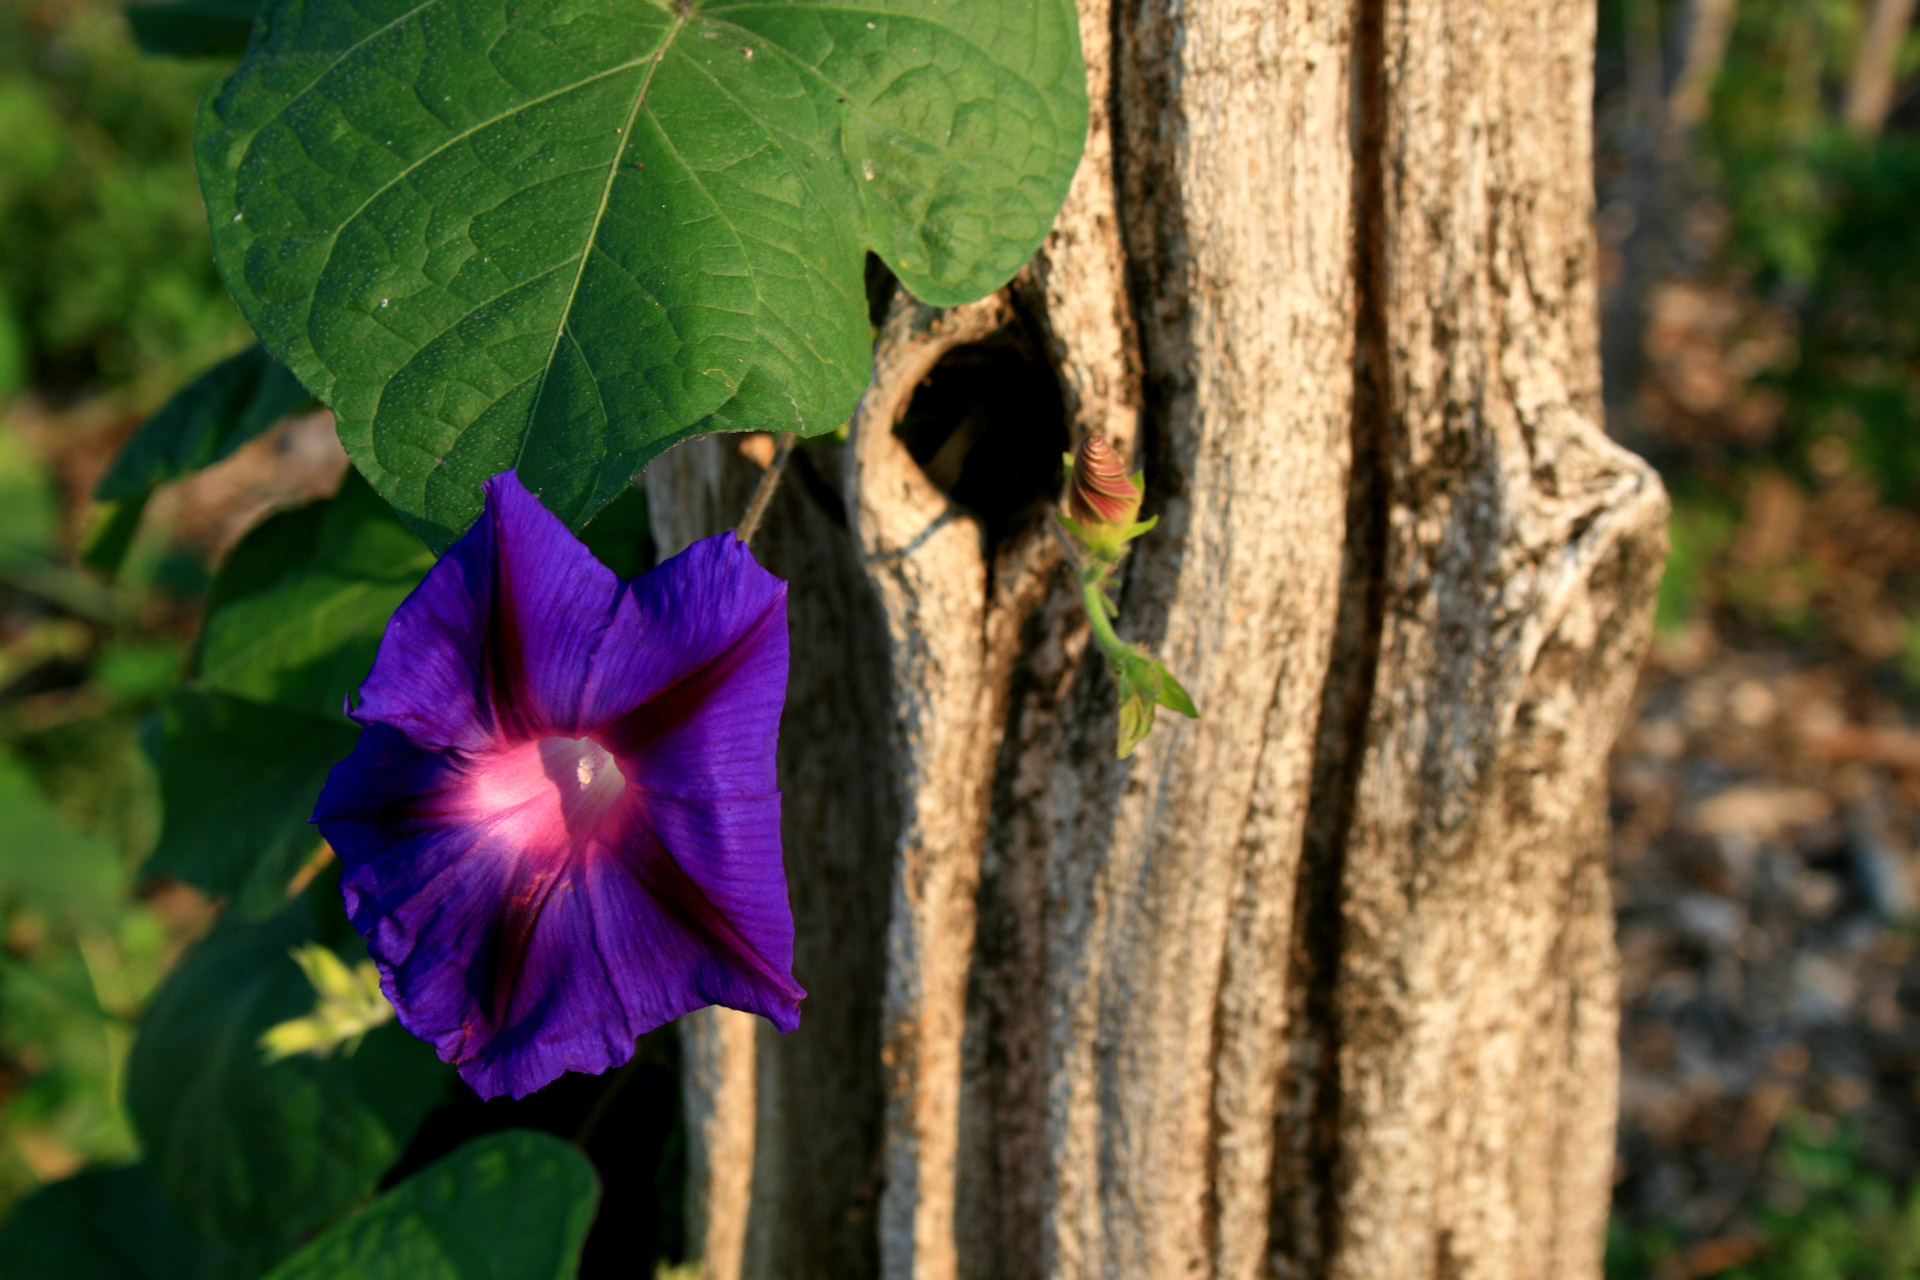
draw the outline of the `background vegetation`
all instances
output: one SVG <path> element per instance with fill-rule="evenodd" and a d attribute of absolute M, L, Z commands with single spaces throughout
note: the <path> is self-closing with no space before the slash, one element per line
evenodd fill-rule
<path fill-rule="evenodd" d="M 0 273 L 0 772 L 0 1206 L 91 1161 L 134 1155 L 118 1086 L 133 1022 L 161 974 L 210 917 L 205 904 L 162 887 L 136 894 L 137 869 L 156 838 L 158 808 L 150 769 L 138 744 L 140 727 L 180 671 L 208 562 L 159 531 L 114 587 L 77 567 L 76 548 L 88 515 L 87 491 L 114 445 L 181 379 L 246 341 L 246 328 L 215 275 L 189 154 L 194 105 L 217 68 L 138 55 L 113 4 L 21 4 L 0 8 Z"/>
<path fill-rule="evenodd" d="M 1920 35 L 1887 25 L 1874 0 L 1610 0 L 1602 6 L 1596 118 L 1609 429 L 1659 466 L 1673 496 L 1672 550 L 1638 716 L 1615 760 L 1617 883 L 1624 984 L 1622 1157 L 1608 1270 L 1617 1277 L 1739 1277 L 1744 1280 L 1907 1280 L 1920 1275 L 1920 1201 L 1915 1198 L 1920 960 L 1915 948 L 1914 839 L 1920 828 L 1920 758 L 1913 729 L 1920 698 L 1920 127 Z"/>
<path fill-rule="evenodd" d="M 1912 853 L 1920 798 L 1920 193 L 1920 35 L 1900 33 L 1886 111 L 1864 120 L 1855 105 L 1875 6 L 1868 0 L 1609 0 L 1602 6 L 1596 125 L 1610 426 L 1658 464 L 1674 494 L 1673 553 L 1660 604 L 1661 642 L 1617 773 L 1628 1080 L 1620 1201 L 1608 1262 L 1617 1277 L 1878 1280 L 1919 1277 L 1920 963 L 1915 957 Z M 99 0 L 32 0 L 0 7 L 0 779 L 0 1221 L 14 1201 L 89 1164 L 135 1157 L 120 1084 L 133 1026 L 156 983 L 216 914 L 193 890 L 141 872 L 159 834 L 151 747 L 159 708 L 185 670 L 214 568 L 246 528 L 274 509 L 330 492 L 344 462 L 320 431 L 285 430 L 149 504 L 120 572 L 109 580 L 83 563 L 104 529 L 91 493 L 114 450 L 172 389 L 248 340 L 215 274 L 189 156 L 194 104 L 223 64 L 139 56 L 117 5 Z M 1800 816 L 1727 818 L 1740 786 L 1808 794 Z M 1807 973 L 1839 965 L 1854 995 L 1809 1014 Z M 636 1102 L 672 1110 L 665 1050 Z M 1778 903 L 1766 889 L 1769 858 L 1788 869 Z M 1766 992 L 1777 970 L 1787 989 L 1776 1012 Z M 1724 18 L 1722 44 L 1698 37 Z"/>

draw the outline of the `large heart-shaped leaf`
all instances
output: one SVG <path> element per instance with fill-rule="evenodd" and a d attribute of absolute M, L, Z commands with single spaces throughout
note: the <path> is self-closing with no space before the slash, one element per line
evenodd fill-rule
<path fill-rule="evenodd" d="M 445 547 L 480 511 L 480 482 L 508 466 L 576 528 L 673 441 L 706 429 L 831 430 L 848 416 L 868 376 L 870 333 L 863 280 L 864 251 L 875 250 L 919 298 L 942 304 L 984 296 L 1019 268 L 1049 228 L 1078 160 L 1087 124 L 1084 79 L 1072 0 L 282 0 L 265 14 L 243 63 L 203 108 L 197 155 L 222 273 L 266 346 L 337 413 L 342 438 L 360 469 L 434 547 Z"/>
<path fill-rule="evenodd" d="M 511 1130 L 472 1141 L 406 1180 L 355 1216 L 341 1223 L 271 1273 L 267 1280 L 564 1280 L 574 1274 L 598 1196 L 597 1179 L 589 1162 L 577 1149 L 550 1135 L 526 1130 Z"/>

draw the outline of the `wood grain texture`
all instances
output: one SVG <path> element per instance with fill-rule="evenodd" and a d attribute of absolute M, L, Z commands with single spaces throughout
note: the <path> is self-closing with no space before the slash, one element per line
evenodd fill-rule
<path fill-rule="evenodd" d="M 986 780 L 995 745 L 993 680 L 986 650 L 989 587 L 981 527 L 928 481 L 894 430 L 914 390 L 947 350 L 985 337 L 1010 319 L 1005 302 L 997 295 L 973 306 L 944 311 L 920 305 L 903 292 L 897 295 L 877 342 L 874 378 L 851 423 L 847 492 L 856 542 L 887 619 L 894 759 L 889 781 L 898 788 L 903 822 L 893 863 L 881 1046 L 887 1093 L 880 1241 L 883 1274 L 950 1280 L 958 1273 L 953 1226 L 965 983 L 973 945 L 974 905 L 985 820 Z"/>
<path fill-rule="evenodd" d="M 1377 59 L 1362 86 L 1368 276 L 1363 311 L 1374 343 L 1363 366 L 1378 452 L 1376 500 L 1382 513 L 1376 667 L 1342 862 L 1335 1034 L 1338 1056 L 1337 1210 L 1324 1275 L 1381 1280 L 1421 1277 L 1597 1276 L 1612 1158 L 1614 965 L 1604 869 L 1603 769 L 1644 644 L 1663 546 L 1664 499 L 1652 472 L 1605 440 L 1598 421 L 1590 173 L 1591 9 L 1574 3 L 1517 6 L 1388 0 L 1364 14 L 1363 58 Z"/>
<path fill-rule="evenodd" d="M 1276 1082 L 1284 921 L 1304 813 L 1318 696 L 1330 642 L 1342 543 L 1352 332 L 1344 11 L 1300 4 L 1221 3 L 1120 11 L 1115 54 L 1117 191 L 1145 377 L 1146 420 L 1138 453 L 1161 524 L 1128 564 L 1121 613 L 1128 630 L 1166 658 L 1202 707 L 1200 722 L 1164 724 L 1129 763 L 1111 760 L 1111 702 L 1102 672 L 1084 669 L 1073 699 L 1046 867 L 1056 926 L 1049 942 L 1049 1116 L 1055 1189 L 1046 1248 L 1051 1276 L 1197 1276 L 1261 1266 Z"/>
<path fill-rule="evenodd" d="M 757 1061 L 755 1017 L 738 1010 L 710 1007 L 681 1019 L 683 1106 L 689 1140 L 687 1225 L 689 1236 L 709 1275 L 733 1277 L 741 1274 L 752 1195 L 757 1123 Z"/>
<path fill-rule="evenodd" d="M 1563 0 L 1534 8 L 1427 0 L 1203 0 L 1081 9 L 1095 105 L 1089 149 L 1053 236 L 1008 292 L 946 311 L 896 296 L 877 337 L 875 376 L 842 453 L 802 448 L 756 549 L 794 585 L 795 673 L 780 757 L 806 1013 L 794 1037 L 690 1031 L 689 1073 L 708 1275 L 950 1280 L 1595 1278 L 1613 1149 L 1614 967 L 1605 858 L 1604 762 L 1644 647 L 1664 544 L 1664 498 L 1652 472 L 1605 440 L 1600 421 L 1589 172 L 1591 13 Z M 1011 323 L 1037 335 L 1060 379 L 1070 432 L 1100 431 L 1131 452 L 1161 523 L 1123 567 L 1121 634 L 1163 656 L 1202 707 L 1198 723 L 1167 717 L 1131 760 L 1114 759 L 1115 702 L 1057 548 L 1030 522 L 998 546 L 918 469 L 894 426 L 941 355 Z M 730 446 L 706 440 L 662 458 L 647 480 L 663 545 L 728 525 L 755 477 Z"/>

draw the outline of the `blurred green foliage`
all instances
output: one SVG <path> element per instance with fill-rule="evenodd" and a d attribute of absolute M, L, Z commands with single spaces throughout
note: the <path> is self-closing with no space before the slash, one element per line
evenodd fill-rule
<path fill-rule="evenodd" d="M 1603 199 L 1636 200 L 1637 182 L 1670 185 L 1633 209 L 1643 216 L 1632 252 L 1652 241 L 1658 279 L 1685 283 L 1664 327 L 1641 332 L 1649 371 L 1628 404 L 1639 446 L 1658 461 L 1673 501 L 1670 553 L 1656 620 L 1665 633 L 1694 625 L 1735 647 L 1783 648 L 1832 665 L 1867 689 L 1920 696 L 1920 565 L 1902 553 L 1920 530 L 1920 66 L 1920 33 L 1909 31 L 1897 56 L 1894 107 L 1882 123 L 1849 123 L 1846 110 L 1872 6 L 1864 0 L 1740 0 L 1698 132 L 1661 139 L 1650 92 L 1672 93 L 1702 6 L 1682 0 L 1601 0 L 1600 61 Z M 1709 1240 L 1669 1222 L 1617 1219 L 1610 1234 L 1607 1273 L 1616 1280 L 1716 1276 L 1728 1280 L 1920 1280 L 1920 1192 L 1866 1171 L 1851 1133 L 1820 1135 L 1809 1121 L 1784 1125 L 1766 1179 Z M 1732 395 L 1688 397 L 1677 385 L 1690 373 L 1702 375 L 1693 390 L 1731 374 Z"/>
<path fill-rule="evenodd" d="M 177 896 L 152 902 L 135 895 L 140 868 L 157 836 L 160 813 L 153 771 L 139 744 L 139 729 L 177 682 L 186 656 L 186 616 L 168 589 L 194 594 L 208 575 L 155 545 L 111 588 L 75 567 L 63 522 L 67 503 L 41 449 L 66 447 L 58 420 L 28 439 L 14 397 L 25 390 L 58 406 L 96 396 L 135 409 L 156 403 L 194 372 L 244 342 L 247 331 L 217 278 L 189 156 L 196 99 L 221 74 L 219 65 L 140 57 L 118 5 L 101 0 L 0 3 L 0 1219 L 17 1197 L 91 1162 L 131 1159 L 136 1145 L 122 1101 L 122 1078 L 136 1018 L 185 944 L 205 923 L 204 905 Z"/>
<path fill-rule="evenodd" d="M 133 388 L 141 402 L 151 402 L 187 375 L 240 344 L 247 330 L 216 275 L 189 152 L 197 99 L 221 72 L 218 63 L 143 58 L 134 47 L 118 4 L 35 2 L 0 4 L 0 400 L 30 383 L 43 389 Z"/>
<path fill-rule="evenodd" d="M 1858 467 L 1877 481 L 1889 501 L 1911 504 L 1920 499 L 1920 309 L 1913 296 L 1920 262 L 1920 135 L 1896 113 L 1883 129 L 1867 133 L 1847 123 L 1839 108 L 1862 41 L 1866 7 L 1846 0 L 1749 0 L 1741 4 L 1702 140 L 1710 180 L 1731 214 L 1731 252 L 1763 291 L 1791 303 L 1798 317 L 1798 352 L 1774 377 L 1792 405 L 1786 444 L 1801 456 L 1822 437 L 1845 441 Z M 1920 37 L 1909 35 L 1898 62 L 1905 74 L 1920 70 Z"/>
<path fill-rule="evenodd" d="M 1768 1201 L 1756 1214 L 1752 1234 L 1730 1236 L 1715 1250 L 1685 1255 L 1673 1231 L 1657 1227 L 1634 1233 L 1616 1222 L 1608 1238 L 1606 1273 L 1610 1280 L 1642 1280 L 1668 1273 L 1728 1280 L 1916 1280 L 1920 1275 L 1920 1187 L 1902 1198 L 1886 1181 L 1863 1168 L 1857 1135 L 1844 1127 L 1826 1130 L 1803 1116 L 1788 1119 L 1773 1156 Z M 1745 1259 L 1714 1266 L 1714 1252 Z"/>
<path fill-rule="evenodd" d="M 159 814 L 150 770 L 137 744 L 136 726 L 175 679 L 183 656 L 178 640 L 143 628 L 136 609 L 89 618 L 48 599 L 66 594 L 97 604 L 101 591 L 58 560 L 55 494 L 44 464 L 0 418 L 0 685 L 13 695 L 0 702 L 0 1209 L 20 1194 L 91 1159 L 131 1158 L 135 1144 L 118 1095 L 136 1017 L 176 949 L 176 929 L 131 896 L 135 869 L 154 838 Z"/>
<path fill-rule="evenodd" d="M 1846 110 L 1871 6 L 1859 0 L 1740 0 L 1699 128 L 1684 140 L 1648 141 L 1661 126 L 1646 106 L 1648 80 L 1671 93 L 1699 7 L 1680 0 L 1603 0 L 1600 24 L 1604 195 L 1607 166 L 1673 187 L 1653 200 L 1636 250 L 1689 284 L 1694 309 L 1733 306 L 1740 318 L 1725 329 L 1698 318 L 1653 329 L 1647 352 L 1657 394 L 1636 404 L 1640 446 L 1660 465 L 1674 501 L 1670 557 L 1657 620 L 1665 633 L 1701 621 L 1718 633 L 1859 659 L 1920 698 L 1920 641 L 1897 642 L 1920 614 L 1920 566 L 1888 555 L 1920 522 L 1920 273 L 1920 32 L 1909 31 L 1897 56 L 1893 109 L 1882 123 L 1849 122 Z M 1759 510 L 1750 501 L 1759 486 L 1783 479 L 1799 488 L 1802 510 Z M 1728 399 L 1700 402 L 1674 390 L 1691 375 L 1710 384 L 1729 374 L 1738 389 Z M 1758 526 L 1776 518 L 1796 527 L 1771 539 Z M 1613 179 L 1629 199 L 1634 181 Z"/>
<path fill-rule="evenodd" d="M 1714 493 L 1698 493 L 1670 485 L 1673 511 L 1669 526 L 1669 555 L 1657 598 L 1656 626 L 1663 631 L 1670 631 L 1695 617 L 1703 598 L 1703 581 L 1731 541 L 1738 515 L 1731 505 Z"/>

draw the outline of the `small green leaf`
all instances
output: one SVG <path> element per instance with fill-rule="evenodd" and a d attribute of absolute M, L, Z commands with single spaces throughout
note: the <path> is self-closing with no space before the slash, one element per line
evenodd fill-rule
<path fill-rule="evenodd" d="M 159 842 L 143 870 L 177 878 L 229 902 L 230 911 L 254 919 L 284 906 L 289 882 L 318 849 L 319 837 L 309 823 L 314 802 L 331 767 L 351 750 L 358 730 L 346 719 L 200 689 L 176 690 L 161 713 L 153 752 L 160 774 L 164 818 Z"/>
<path fill-rule="evenodd" d="M 230 1274 L 220 1251 L 193 1233 L 166 1200 L 149 1166 L 93 1167 L 41 1189 L 17 1205 L 0 1231 L 0 1280 L 209 1280 Z"/>
<path fill-rule="evenodd" d="M 96 498 L 105 503 L 140 498 L 159 485 L 218 462 L 286 416 L 313 404 L 312 398 L 287 369 L 256 345 L 224 360 L 194 379 L 147 420 L 118 454 L 97 487 Z"/>
<path fill-rule="evenodd" d="M 1162 682 L 1158 696 L 1160 704 L 1167 707 L 1188 718 L 1199 719 L 1199 712 L 1190 695 L 1165 667 L 1161 665 L 1160 674 Z"/>
<path fill-rule="evenodd" d="M 1117 757 L 1124 758 L 1129 757 L 1151 730 L 1154 718 L 1154 704 L 1124 687 L 1118 713 L 1118 728 Z"/>
<path fill-rule="evenodd" d="M 311 1007 L 313 988 L 288 951 L 312 936 L 314 911 L 303 899 L 270 920 L 250 925 L 223 924 L 169 977 L 149 1007 L 128 1062 L 127 1103 L 150 1165 L 189 1224 L 205 1236 L 231 1246 L 258 1273 L 368 1196 L 428 1109 L 447 1094 L 448 1070 L 395 1024 L 376 1029 L 352 1058 L 295 1057 L 268 1064 L 256 1043 L 266 1029 Z M 353 938 L 349 959 L 364 957 Z"/>
<path fill-rule="evenodd" d="M 234 56 L 245 51 L 262 0 L 162 0 L 127 4 L 125 12 L 136 43 L 143 54 L 181 57 Z"/>
<path fill-rule="evenodd" d="M 350 968 L 333 950 L 317 942 L 294 948 L 291 956 L 304 972 L 317 996 L 313 1008 L 307 1015 L 272 1025 L 260 1038 L 260 1047 L 269 1062 L 301 1052 L 326 1057 L 339 1048 L 351 1055 L 370 1031 L 393 1020 L 396 1012 L 384 994 L 376 965 L 369 958 Z"/>
<path fill-rule="evenodd" d="M 1122 758 L 1129 756 L 1153 728 L 1156 706 L 1165 706 L 1191 718 L 1197 718 L 1199 714 L 1191 698 L 1180 684 L 1158 660 L 1130 646 L 1121 646 L 1107 654 L 1119 697 L 1119 732 L 1117 755 Z"/>
<path fill-rule="evenodd" d="M 333 409 L 354 462 L 433 547 L 445 548 L 480 512 L 482 481 L 509 466 L 575 529 L 620 492 L 653 456 L 697 431 L 761 429 L 816 434 L 837 429 L 855 405 L 871 365 L 864 253 L 877 252 L 916 296 L 942 305 L 983 296 L 1011 277 L 1047 233 L 1081 155 L 1088 111 L 1072 0 L 654 0 L 284 0 L 268 10 L 240 67 L 203 105 L 196 152 L 222 274 L 264 343 Z"/>
<path fill-rule="evenodd" d="M 273 1271 L 267 1280 L 566 1280 L 573 1276 L 599 1194 L 592 1166 L 579 1151 L 553 1136 L 526 1130 L 510 1130 L 472 1141 L 387 1192 L 366 1209 L 338 1225 Z"/>
<path fill-rule="evenodd" d="M 252 533 L 235 551 L 213 585 L 199 658 L 201 687 L 336 717 L 347 694 L 366 677 L 388 618 L 431 568 L 435 558 L 358 475 L 349 472 L 336 498 L 274 517 Z"/>

